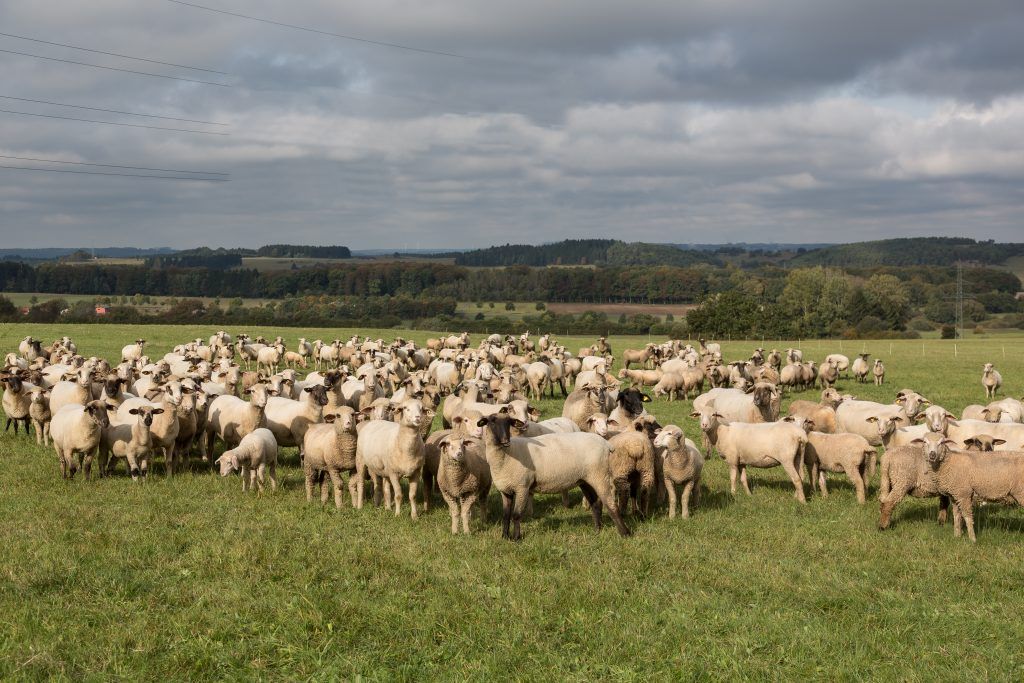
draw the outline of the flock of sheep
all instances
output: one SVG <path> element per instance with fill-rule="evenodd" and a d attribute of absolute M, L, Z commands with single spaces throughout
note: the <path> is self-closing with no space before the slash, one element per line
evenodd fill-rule
<path fill-rule="evenodd" d="M 629 511 L 641 518 L 667 499 L 668 515 L 685 517 L 698 501 L 704 459 L 717 452 L 730 466 L 730 489 L 735 495 L 738 479 L 749 495 L 748 468 L 782 467 L 794 486 L 796 499 L 805 503 L 804 476 L 827 497 L 826 472 L 842 473 L 851 480 L 859 503 L 865 503 L 878 447 L 882 447 L 879 527 L 888 527 L 894 507 L 907 495 L 940 498 L 940 523 L 953 501 L 954 531 L 959 537 L 963 521 L 974 541 L 973 506 L 980 501 L 1024 504 L 1024 405 L 1014 398 L 995 399 L 1003 379 L 989 363 L 980 378 L 989 404 L 968 406 L 959 418 L 909 388 L 899 391 L 890 405 L 839 394 L 834 385 L 842 373 L 881 385 L 886 379 L 882 361 L 831 354 L 819 366 L 796 349 L 755 349 L 750 359 L 724 363 L 719 345 L 700 340 L 698 349 L 680 339 L 622 351 L 620 373 L 609 374 L 616 359 L 605 337 L 573 354 L 549 336 L 489 336 L 474 347 L 467 333 L 429 340 L 423 348 L 403 339 L 300 340 L 292 352 L 280 337 L 272 341 L 222 332 L 184 343 L 158 358 L 149 356 L 143 338 L 124 347 L 119 362 L 83 357 L 68 336 L 47 345 L 28 336 L 7 356 L 0 377 L 7 430 L 32 424 L 38 444 L 53 443 L 63 478 L 83 469 L 87 480 L 97 454 L 100 477 L 113 473 L 122 460 L 133 480 L 146 475 L 154 458 L 161 456 L 168 476 L 194 456 L 209 462 L 219 439 L 226 448 L 215 463 L 223 477 L 240 470 L 243 489 L 275 487 L 279 447 L 297 447 L 304 472 L 306 497 L 342 506 L 346 485 L 352 506 L 363 507 L 365 483 L 372 482 L 374 501 L 399 514 L 405 499 L 415 520 L 419 502 L 428 509 L 436 487 L 450 508 L 452 533 L 469 532 L 473 505 L 486 517 L 486 500 L 492 487 L 503 497 L 502 536 L 521 539 L 521 518 L 531 513 L 534 493 L 562 494 L 579 487 L 598 529 L 605 510 L 622 536 L 631 533 L 623 520 Z M 647 386 L 655 397 L 694 397 L 691 417 L 699 422 L 703 440 L 700 448 L 676 425 L 661 425 L 651 412 Z M 545 420 L 531 403 L 557 390 L 565 397 L 561 417 Z M 821 388 L 820 401 L 794 400 L 783 417 L 780 410 L 783 390 Z M 430 432 L 438 412 L 444 429 Z M 298 368 L 314 368 L 302 378 Z"/>

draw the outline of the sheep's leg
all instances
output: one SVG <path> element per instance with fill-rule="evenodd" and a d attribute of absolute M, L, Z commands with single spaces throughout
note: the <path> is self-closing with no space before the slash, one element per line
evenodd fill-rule
<path fill-rule="evenodd" d="M 963 519 L 959 506 L 955 504 L 953 506 L 953 518 L 954 536 L 958 538 L 962 535 Z"/>
<path fill-rule="evenodd" d="M 689 510 L 691 500 L 691 496 L 696 504 L 696 496 L 693 496 L 696 484 L 691 480 L 687 482 L 683 488 L 681 498 L 681 515 L 684 519 L 688 519 L 690 515 Z"/>
<path fill-rule="evenodd" d="M 944 525 L 947 520 L 948 509 L 950 508 L 950 497 L 943 495 L 939 495 L 939 509 L 937 519 L 938 525 Z M 956 511 L 954 505 L 954 514 Z"/>
<path fill-rule="evenodd" d="M 827 498 L 829 494 L 827 487 L 826 476 L 824 471 L 819 469 L 816 476 L 811 477 L 811 486 L 812 492 L 816 481 L 822 497 Z M 858 484 L 859 477 L 857 477 L 856 473 L 851 473 L 850 477 L 856 487 Z M 860 495 L 863 495 L 863 483 L 859 482 Z"/>
<path fill-rule="evenodd" d="M 503 508 L 502 525 L 502 539 L 510 539 L 510 525 L 512 513 L 512 509 L 514 500 L 514 494 L 511 494 L 501 491 Z"/>
<path fill-rule="evenodd" d="M 602 528 L 601 507 L 601 502 L 594 488 L 584 481 L 580 481 L 578 484 L 583 494 L 585 500 L 589 503 L 595 526 L 598 531 Z M 617 499 L 620 495 L 620 491 L 616 488 L 612 493 L 612 497 Z"/>
<path fill-rule="evenodd" d="M 408 498 L 410 506 L 411 515 L 411 519 L 415 520 L 418 519 L 417 503 L 416 498 L 417 490 L 421 474 L 421 470 L 417 470 L 408 477 Z M 401 492 L 401 488 L 396 489 L 400 498 Z"/>
<path fill-rule="evenodd" d="M 8 417 L 6 420 L 5 429 L 5 433 L 9 430 L 12 424 L 13 419 Z"/>
<path fill-rule="evenodd" d="M 740 465 L 739 468 L 740 476 L 740 480 L 747 495 L 752 495 L 751 489 L 749 484 L 748 475 L 748 468 L 744 465 Z"/>
<path fill-rule="evenodd" d="M 394 507 L 394 516 L 399 516 L 401 507 L 402 497 L 403 496 L 400 479 L 398 475 L 394 473 L 388 475 L 392 490 Z"/>
<path fill-rule="evenodd" d="M 435 475 L 425 469 L 422 472 L 423 486 L 422 490 L 423 504 L 423 508 L 426 513 L 430 508 L 430 499 L 432 498 Z"/>
<path fill-rule="evenodd" d="M 329 468 L 328 471 L 331 481 L 336 509 L 341 509 L 343 502 L 343 482 L 341 472 L 333 468 Z"/>
<path fill-rule="evenodd" d="M 571 508 L 571 505 L 568 491 L 563 491 L 561 494 L 562 505 L 566 508 Z"/>
<path fill-rule="evenodd" d="M 522 515 L 528 501 L 533 499 L 529 494 L 523 490 L 515 492 L 512 510 L 513 533 L 512 540 L 517 541 L 522 540 L 521 523 Z"/>
<path fill-rule="evenodd" d="M 737 491 L 737 480 L 739 469 L 737 465 L 730 464 L 730 489 L 731 495 L 735 496 Z"/>
<path fill-rule="evenodd" d="M 357 503 L 357 494 L 358 492 L 360 507 L 361 505 L 361 487 L 357 487 L 357 481 L 355 477 L 355 473 L 349 472 L 348 485 L 351 503 L 354 509 Z"/>
<path fill-rule="evenodd" d="M 861 504 L 866 504 L 866 483 L 864 477 L 864 466 L 862 462 L 858 468 L 849 474 L 854 484 L 858 503 Z"/>
<path fill-rule="evenodd" d="M 313 498 L 314 484 L 314 473 L 311 468 L 307 464 L 304 468 L 305 489 L 306 499 L 306 503 L 311 503 Z"/>
<path fill-rule="evenodd" d="M 599 516 L 602 508 L 607 506 L 608 512 L 614 523 L 619 534 L 624 537 L 630 536 L 632 532 L 625 524 L 622 518 L 621 512 L 615 500 L 614 492 L 609 489 L 605 495 L 599 496 L 593 507 L 597 510 Z"/>
<path fill-rule="evenodd" d="M 244 464 L 241 468 L 241 476 L 242 488 L 243 492 L 247 491 L 251 487 L 250 472 L 250 468 Z"/>
<path fill-rule="evenodd" d="M 87 482 L 91 479 L 91 467 L 97 449 L 93 449 L 84 454 L 83 459 L 84 476 Z"/>
<path fill-rule="evenodd" d="M 447 493 L 442 490 L 442 496 L 449 508 L 451 523 L 451 533 L 454 535 L 459 533 L 459 522 L 460 514 L 458 501 Z"/>
<path fill-rule="evenodd" d="M 387 508 L 390 512 L 393 494 L 391 488 L 391 483 L 387 475 L 385 475 L 378 478 L 373 478 L 375 490 L 375 505 L 379 506 L 377 492 L 378 488 L 382 493 L 383 502 L 386 510 Z"/>
<path fill-rule="evenodd" d="M 58 458 L 61 474 L 62 479 L 67 479 L 67 466 L 66 459 L 60 447 L 54 443 L 54 447 Z"/>
<path fill-rule="evenodd" d="M 880 507 L 880 511 L 879 530 L 887 530 L 891 523 L 892 512 L 897 504 L 909 493 L 910 487 L 905 485 L 897 489 L 893 489 L 882 500 Z"/>
<path fill-rule="evenodd" d="M 877 459 L 877 453 L 872 453 L 869 457 L 867 472 L 868 479 L 873 478 L 876 469 Z"/>
<path fill-rule="evenodd" d="M 789 476 L 795 488 L 795 496 L 801 503 L 805 503 L 806 499 L 803 487 L 803 480 L 800 472 L 794 464 L 789 462 L 783 462 L 783 468 Z"/>
<path fill-rule="evenodd" d="M 668 515 L 670 519 L 674 519 L 676 515 L 677 495 L 675 485 L 667 476 L 664 480 L 665 487 L 668 497 Z"/>
<path fill-rule="evenodd" d="M 962 517 L 966 525 L 969 539 L 972 543 L 976 543 L 976 538 L 973 511 L 973 501 L 969 499 L 960 503 L 956 504 L 961 510 Z"/>

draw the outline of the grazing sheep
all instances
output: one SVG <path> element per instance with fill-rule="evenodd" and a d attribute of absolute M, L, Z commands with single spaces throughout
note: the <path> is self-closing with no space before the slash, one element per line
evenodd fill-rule
<path fill-rule="evenodd" d="M 612 449 L 609 458 L 609 466 L 620 512 L 625 512 L 631 498 L 634 512 L 642 518 L 649 512 L 650 494 L 655 485 L 655 450 L 651 438 L 661 429 L 653 416 L 645 415 L 635 419 L 628 428 L 611 437 L 608 442 Z"/>
<path fill-rule="evenodd" d="M 990 408 L 998 407 L 1003 411 L 998 421 L 1013 423 L 1024 423 L 1024 401 L 1013 398 L 1005 398 L 1001 400 L 993 402 L 989 404 Z"/>
<path fill-rule="evenodd" d="M 730 491 L 735 496 L 738 474 L 747 495 L 751 494 L 746 472 L 747 467 L 768 468 L 781 465 L 793 484 L 796 498 L 802 503 L 806 502 L 801 473 L 807 437 L 802 418 L 787 417 L 781 422 L 751 424 L 725 421 L 721 414 L 708 409 L 693 415 L 700 418 L 701 428 L 709 437 L 709 441 L 716 447 L 730 466 Z"/>
<path fill-rule="evenodd" d="M 99 450 L 101 475 L 112 473 L 116 466 L 117 459 L 124 458 L 130 475 L 136 482 L 140 476 L 148 475 L 149 463 L 153 448 L 151 428 L 154 420 L 154 415 L 159 415 L 164 412 L 162 408 L 156 408 L 146 405 L 128 409 L 128 414 L 136 419 L 123 422 L 110 423 L 103 431 Z"/>
<path fill-rule="evenodd" d="M 408 478 L 408 495 L 412 519 L 418 519 L 415 496 L 424 462 L 424 443 L 419 431 L 425 416 L 422 404 L 414 399 L 408 399 L 394 409 L 399 418 L 399 423 L 379 420 L 374 420 L 364 423 L 357 440 L 356 471 L 357 485 L 357 508 L 362 508 L 364 497 L 364 479 L 367 473 L 373 481 L 375 505 L 379 503 L 382 492 L 385 499 L 385 507 L 390 510 L 393 504 L 395 517 L 400 514 L 402 493 L 400 478 Z"/>
<path fill-rule="evenodd" d="M 633 363 L 639 364 L 642 368 L 646 367 L 648 361 L 655 356 L 656 350 L 655 344 L 647 344 L 644 349 L 640 350 L 630 349 L 626 349 L 622 351 L 622 360 L 624 368 L 628 370 Z"/>
<path fill-rule="evenodd" d="M 781 401 L 781 394 L 775 385 L 759 382 L 747 391 L 723 388 L 712 389 L 694 399 L 693 406 L 695 412 L 699 412 L 712 403 L 716 412 L 724 416 L 726 421 L 752 423 L 773 422 L 778 420 Z"/>
<path fill-rule="evenodd" d="M 983 368 L 983 372 L 981 380 L 983 386 L 986 392 L 986 398 L 993 399 L 998 391 L 1002 384 L 1002 379 L 1001 375 L 994 367 L 992 363 L 986 363 Z"/>
<path fill-rule="evenodd" d="M 656 397 L 667 395 L 670 402 L 674 401 L 681 391 L 684 393 L 684 397 L 688 399 L 688 393 L 685 381 L 681 373 L 673 372 L 663 372 L 659 380 L 655 385 L 652 393 Z"/>
<path fill-rule="evenodd" d="M 49 408 L 49 391 L 36 386 L 29 393 L 30 398 L 29 415 L 36 434 L 37 445 L 49 446 L 50 440 L 50 427 L 52 414 Z"/>
<path fill-rule="evenodd" d="M 483 456 L 484 446 L 479 439 L 465 438 L 453 435 L 448 435 L 440 440 L 437 445 L 440 452 L 440 457 L 437 478 L 439 488 L 449 507 L 451 518 L 451 532 L 456 535 L 459 530 L 459 520 L 461 516 L 463 533 L 468 534 L 470 530 L 470 512 L 474 503 L 479 502 L 482 518 L 486 522 L 486 500 L 491 487 L 491 473 L 487 461 Z"/>
<path fill-rule="evenodd" d="M 657 385 L 663 376 L 663 372 L 657 369 L 653 370 L 634 370 L 623 368 L 618 374 L 618 380 L 628 380 L 630 388 L 636 388 L 646 386 L 653 386 Z"/>
<path fill-rule="evenodd" d="M 973 513 L 975 501 L 996 502 L 1018 506 L 1024 505 L 1024 451 L 988 453 L 980 456 L 974 452 L 951 451 L 950 446 L 956 445 L 952 440 L 932 434 L 922 440 L 926 460 L 934 475 L 939 493 L 949 496 L 953 503 L 954 535 L 959 538 L 962 532 L 962 523 L 966 522 L 969 540 L 976 543 Z"/>
<path fill-rule="evenodd" d="M 950 422 L 946 432 L 947 436 L 957 444 L 961 446 L 966 443 L 966 439 L 983 434 L 1004 440 L 1007 444 L 998 450 L 1017 450 L 1024 449 L 1024 424 L 1000 422 L 996 423 L 974 420 L 954 420 Z"/>
<path fill-rule="evenodd" d="M 51 437 L 60 465 L 62 478 L 72 478 L 79 467 L 84 467 L 86 480 L 90 479 L 91 463 L 98 449 L 104 431 L 109 424 L 108 409 L 113 408 L 101 401 L 91 401 L 84 406 L 75 404 L 66 405 L 52 417 L 51 424 Z M 76 453 L 82 456 L 77 463 L 73 457 Z"/>
<path fill-rule="evenodd" d="M 842 401 L 841 396 L 833 389 L 829 388 L 822 391 L 820 403 L 803 400 L 792 401 L 787 411 L 790 416 L 798 416 L 814 423 L 815 431 L 830 434 L 836 432 L 836 413 L 835 409 Z"/>
<path fill-rule="evenodd" d="M 984 406 L 973 404 L 965 407 L 962 413 L 962 419 L 967 420 L 978 420 L 995 423 L 1000 421 L 1003 412 L 1002 408 L 993 404 L 988 406 Z"/>
<path fill-rule="evenodd" d="M 295 369 L 299 367 L 306 368 L 307 366 L 306 356 L 305 356 L 298 352 L 290 351 L 286 351 L 283 358 L 286 367 Z"/>
<path fill-rule="evenodd" d="M 872 370 L 875 386 L 883 386 L 885 375 L 885 368 L 881 359 L 875 359 Z"/>
<path fill-rule="evenodd" d="M 668 496 L 668 516 L 673 519 L 676 515 L 677 486 L 682 488 L 678 497 L 680 513 L 683 518 L 689 518 L 689 505 L 692 497 L 693 504 L 697 505 L 699 501 L 701 476 L 704 463 L 704 458 L 693 442 L 686 438 L 682 430 L 674 425 L 668 425 L 656 436 L 653 445 L 657 448 L 656 457 L 662 459 L 661 467 L 664 487 Z"/>
<path fill-rule="evenodd" d="M 225 451 L 216 461 L 222 477 L 227 477 L 232 471 L 241 470 L 242 492 L 257 487 L 261 494 L 264 489 L 264 481 L 269 477 L 271 490 L 275 491 L 277 487 L 276 468 L 278 453 L 277 443 L 271 430 L 260 427 L 243 436 L 236 447 Z"/>
<path fill-rule="evenodd" d="M 804 457 L 805 463 L 810 479 L 812 492 L 816 482 L 823 497 L 829 496 L 826 481 L 825 472 L 845 473 L 854 486 L 858 503 L 862 504 L 866 503 L 866 467 L 871 457 L 875 455 L 875 449 L 861 436 L 854 434 L 835 434 L 812 431 L 808 433 Z"/>
<path fill-rule="evenodd" d="M 502 537 L 521 540 L 521 517 L 533 493 L 559 493 L 579 487 L 590 506 L 596 528 L 600 529 L 602 508 L 607 507 L 619 533 L 624 536 L 631 535 L 620 515 L 609 470 L 610 445 L 600 436 L 585 433 L 551 434 L 535 437 L 512 437 L 512 428 L 524 429 L 525 425 L 513 425 L 517 421 L 503 413 L 482 417 L 476 425 L 484 429 L 485 456 L 491 470 L 493 485 L 501 493 L 503 500 Z"/>
<path fill-rule="evenodd" d="M 321 503 L 326 503 L 328 492 L 324 480 L 324 474 L 330 477 L 336 508 L 341 510 L 343 497 L 342 484 L 342 473 L 348 473 L 348 486 L 351 504 L 355 508 L 357 499 L 356 480 L 354 474 L 356 470 L 356 455 L 358 415 L 350 406 L 342 406 L 333 413 L 328 413 L 323 416 L 325 424 L 315 424 L 310 426 L 303 438 L 305 457 L 303 461 L 307 503 L 312 500 L 314 487 L 317 483 L 321 489 Z"/>

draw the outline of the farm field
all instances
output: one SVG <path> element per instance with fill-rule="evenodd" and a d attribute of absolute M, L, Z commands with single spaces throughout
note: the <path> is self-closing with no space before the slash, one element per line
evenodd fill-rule
<path fill-rule="evenodd" d="M 1020 680 L 1024 674 L 1024 591 L 1024 511 L 990 505 L 979 512 L 976 547 L 935 523 L 936 501 L 909 500 L 897 508 L 892 529 L 878 532 L 877 473 L 866 506 L 858 506 L 845 477 L 830 475 L 830 497 L 799 505 L 781 469 L 751 470 L 752 497 L 728 495 L 728 467 L 718 458 L 705 465 L 702 496 L 688 520 L 668 520 L 662 509 L 648 521 L 626 518 L 635 535 L 621 539 L 608 521 L 598 534 L 575 491 L 573 509 L 564 509 L 556 496 L 540 496 L 519 545 L 500 539 L 499 496 L 490 494 L 488 524 L 475 519 L 473 535 L 452 537 L 446 507 L 439 496 L 417 522 L 373 508 L 333 510 L 305 504 L 296 449 L 285 449 L 278 493 L 243 496 L 237 476 L 223 480 L 195 459 L 188 473 L 166 480 L 159 462 L 150 480 L 136 485 L 123 473 L 107 479 L 60 481 L 55 454 L 24 435 L 0 437 L 0 632 L 0 678 L 266 679 L 475 680 L 813 679 L 818 680 Z M 953 412 L 983 400 L 981 364 L 993 361 L 1004 377 L 1004 396 L 1024 394 L 1024 336 L 1002 335 L 997 339 L 890 341 L 723 342 L 725 359 L 747 358 L 754 347 L 802 347 L 806 358 L 819 360 L 829 352 L 869 352 L 888 366 L 883 387 L 842 380 L 839 389 L 866 399 L 890 402 L 900 388 L 912 388 Z M 141 336 L 154 357 L 191 338 L 210 336 L 214 326 L 0 325 L 0 350 L 6 353 L 28 334 L 47 341 L 70 334 L 83 354 L 118 358 L 122 345 Z M 689 402 L 657 399 L 647 407 L 664 424 L 678 424 L 700 443 Z M 246 327 L 251 335 L 344 339 L 356 330 Z M 397 333 L 421 343 L 435 332 L 358 330 L 388 340 Z M 614 352 L 644 344 L 647 337 L 612 337 Z M 544 418 L 562 414 L 560 397 L 538 403 Z M 560 340 L 574 352 L 592 338 L 564 337 Z"/>
<path fill-rule="evenodd" d="M 667 314 L 672 314 L 678 319 L 682 319 L 688 311 L 696 306 L 688 304 L 593 303 L 571 303 L 545 302 L 545 309 L 557 314 L 572 314 L 576 315 L 589 311 L 604 313 L 611 317 L 616 318 L 621 314 L 631 315 L 648 314 L 663 320 Z M 458 302 L 457 311 L 470 318 L 481 312 L 488 318 L 503 316 L 513 320 L 520 320 L 526 315 L 535 316 L 544 312 L 536 310 L 536 302 L 513 302 L 516 310 L 505 310 L 506 301 L 484 301 L 482 307 L 478 307 L 476 302 Z M 494 307 L 489 307 L 492 302 Z"/>

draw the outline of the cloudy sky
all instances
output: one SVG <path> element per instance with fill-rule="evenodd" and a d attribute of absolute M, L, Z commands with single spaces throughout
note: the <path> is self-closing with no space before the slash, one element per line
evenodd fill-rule
<path fill-rule="evenodd" d="M 274 242 L 343 244 L 358 248 L 446 248 L 595 236 L 666 242 L 826 242 L 914 235 L 957 235 L 1022 241 L 1024 230 L 1024 7 L 1020 0 L 703 1 L 517 0 L 298 0 L 196 0 L 199 4 L 331 32 L 456 55 L 448 56 L 369 44 L 218 14 L 164 0 L 2 0 L 0 32 L 226 72 L 229 76 L 100 55 L 0 35 L 0 49 L 233 85 L 229 88 L 91 68 L 0 52 L 0 109 L 215 132 L 226 136 L 94 124 L 0 112 L 0 156 L 228 173 L 231 182 L 212 183 L 0 169 L 0 230 L 5 246 L 256 246 Z M 44 105 L 14 97 L 229 124 L 220 126 Z M 0 165 L 132 173 L 140 171 L 0 158 Z"/>

